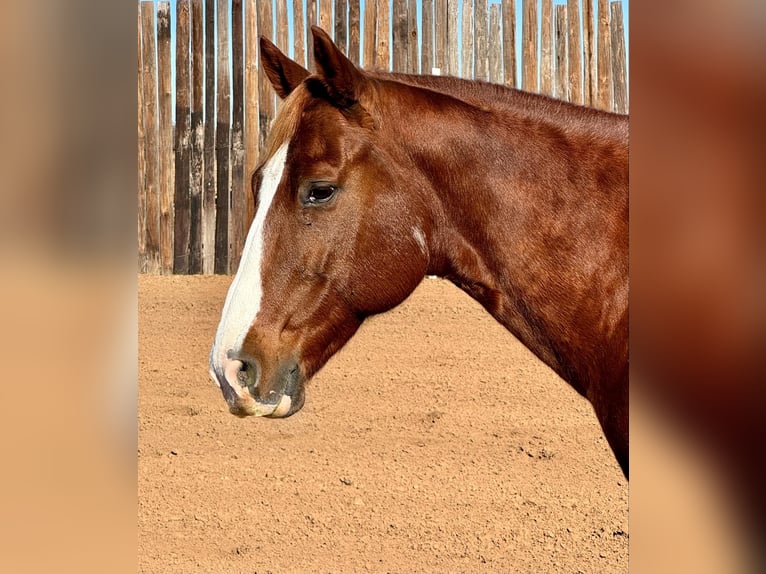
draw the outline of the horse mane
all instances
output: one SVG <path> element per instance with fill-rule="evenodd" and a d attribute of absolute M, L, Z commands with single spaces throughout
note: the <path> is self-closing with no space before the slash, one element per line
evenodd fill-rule
<path fill-rule="evenodd" d="M 512 113 L 518 117 L 524 117 L 539 123 L 553 123 L 570 131 L 590 133 L 596 130 L 600 137 L 607 137 L 628 142 L 628 116 L 595 109 L 567 102 L 544 95 L 477 80 L 469 80 L 448 76 L 416 75 L 375 70 L 367 72 L 370 76 L 379 80 L 396 82 L 449 95 L 471 105 L 484 109 L 490 109 Z"/>

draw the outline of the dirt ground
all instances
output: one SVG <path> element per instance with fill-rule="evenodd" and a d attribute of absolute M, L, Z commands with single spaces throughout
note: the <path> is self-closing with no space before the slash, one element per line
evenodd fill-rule
<path fill-rule="evenodd" d="M 304 409 L 288 419 L 239 419 L 229 414 L 219 390 L 208 378 L 207 357 L 231 277 L 139 277 L 139 572 L 217 572 L 270 573 L 295 572 L 460 572 L 611 573 L 628 571 L 628 486 L 606 443 L 590 405 L 536 359 L 476 303 L 446 281 L 428 279 L 396 310 L 370 320 L 309 384 Z"/>

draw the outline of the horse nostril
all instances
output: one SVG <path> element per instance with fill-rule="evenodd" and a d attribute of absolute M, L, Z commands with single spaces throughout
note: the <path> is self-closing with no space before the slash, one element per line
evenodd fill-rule
<path fill-rule="evenodd" d="M 237 385 L 241 387 L 256 388 L 258 381 L 258 370 L 257 366 L 254 362 L 244 359 L 240 360 L 227 360 L 225 368 L 225 378 L 230 385 Z"/>

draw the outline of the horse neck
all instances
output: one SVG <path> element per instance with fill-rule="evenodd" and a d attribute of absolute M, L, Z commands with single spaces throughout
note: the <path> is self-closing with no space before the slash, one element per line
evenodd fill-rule
<path fill-rule="evenodd" d="M 626 358 L 627 288 L 627 150 L 624 143 L 608 136 L 598 139 L 598 125 L 589 131 L 570 129 L 579 122 L 558 123 L 535 120 L 535 116 L 487 106 L 479 107 L 444 94 L 409 86 L 398 92 L 401 101 L 388 136 L 399 148 L 399 157 L 420 175 L 422 193 L 430 195 L 432 230 L 429 273 L 445 276 L 478 301 L 545 363 L 585 395 L 591 382 L 610 375 L 606 372 Z"/>

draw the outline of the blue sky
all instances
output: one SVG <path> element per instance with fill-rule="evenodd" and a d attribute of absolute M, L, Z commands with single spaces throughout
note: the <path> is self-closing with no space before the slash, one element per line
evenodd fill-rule
<path fill-rule="evenodd" d="M 522 15 L 522 0 L 516 0 L 516 33 L 517 76 L 517 86 L 520 82 L 521 66 L 521 37 Z M 625 31 L 628 77 L 629 75 L 629 0 L 622 0 Z M 292 1 L 288 0 L 287 3 L 288 18 L 291 24 L 288 28 L 290 52 L 289 54 L 292 58 L 294 42 L 292 24 L 293 12 Z M 175 10 L 176 0 L 170 0 L 171 8 L 171 37 L 175 39 Z M 172 67 L 171 76 L 172 85 L 175 86 L 175 45 L 171 41 L 171 63 Z M 365 0 L 360 0 L 360 26 L 364 27 L 364 12 Z M 418 20 L 419 26 L 422 21 L 421 15 L 422 0 L 417 1 Z M 594 2 L 596 25 L 595 32 L 597 36 L 598 3 Z M 463 0 L 458 0 L 458 17 L 461 18 Z M 458 32 L 460 46 L 462 35 L 462 26 L 459 19 Z M 565 5 L 567 0 L 553 0 L 554 5 Z M 490 5 L 500 4 L 500 0 L 488 0 Z M 538 29 L 540 25 L 541 10 L 538 6 Z M 304 23 L 308 21 L 305 17 L 306 0 L 304 0 Z M 363 46 L 364 33 L 360 33 L 360 40 Z M 394 2 L 389 2 L 392 11 Z M 274 9 L 274 20 L 276 23 L 276 13 Z M 255 55 L 245 55 L 246 59 Z M 229 0 L 229 9 L 231 9 L 231 0 Z M 462 53 L 459 57 L 462 63 Z M 173 102 L 173 109 L 176 103 Z"/>

